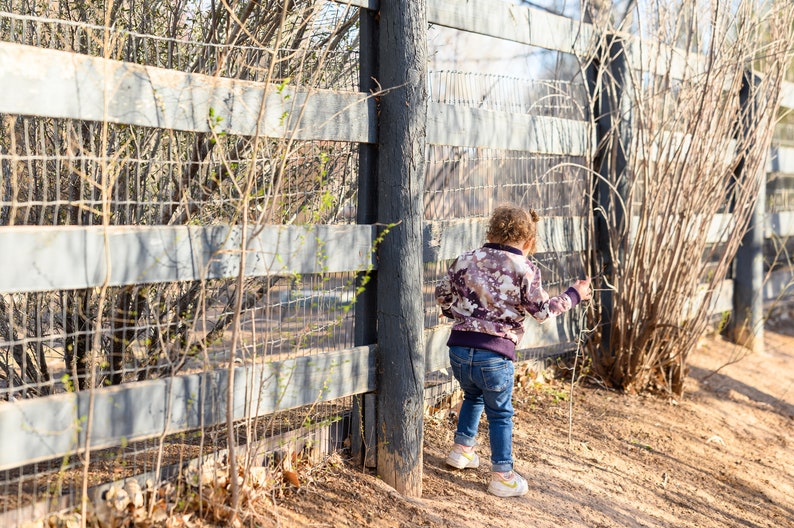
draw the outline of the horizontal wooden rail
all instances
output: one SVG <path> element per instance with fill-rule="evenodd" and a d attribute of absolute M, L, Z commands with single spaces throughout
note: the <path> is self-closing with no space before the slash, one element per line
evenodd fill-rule
<path fill-rule="evenodd" d="M 704 55 L 650 40 L 637 38 L 629 34 L 625 34 L 630 46 L 628 51 L 631 67 L 637 70 L 654 73 L 661 76 L 668 76 L 675 79 L 690 79 L 703 75 L 708 65 L 708 58 Z"/>
<path fill-rule="evenodd" d="M 238 276 L 242 229 L 237 226 L 114 226 L 105 230 L 100 227 L 69 227 L 13 226 L 0 229 L 0 254 L 8 256 L 0 261 L 0 293 L 46 291 L 98 287 L 106 281 L 109 286 L 225 278 Z M 373 257 L 375 227 L 367 225 L 308 225 L 304 226 L 265 226 L 250 229 L 245 275 L 250 277 L 284 275 L 363 271 L 377 268 Z M 452 259 L 462 252 L 483 245 L 488 221 L 481 219 L 426 221 L 423 238 L 423 262 L 434 262 Z M 573 253 L 586 250 L 586 227 L 584 217 L 548 217 L 541 220 L 538 229 L 538 253 Z M 765 237 L 769 238 L 794 236 L 794 211 L 767 214 Z M 709 221 L 706 242 L 713 243 L 723 241 L 731 226 L 731 215 L 719 214 Z M 110 258 L 110 274 L 106 277 L 108 270 L 106 255 Z"/>
<path fill-rule="evenodd" d="M 791 298 L 794 293 L 794 268 L 786 268 L 769 273 L 764 279 L 764 302 L 775 301 L 784 298 Z"/>
<path fill-rule="evenodd" d="M 783 81 L 781 88 L 781 98 L 780 102 L 781 106 L 789 109 L 794 108 L 794 83 L 787 81 Z"/>
<path fill-rule="evenodd" d="M 429 144 L 502 149 L 539 153 L 556 154 L 574 157 L 582 157 L 588 153 L 592 144 L 592 129 L 587 122 L 540 116 L 535 116 L 430 102 L 428 110 L 428 118 L 427 140 Z"/>
<path fill-rule="evenodd" d="M 633 152 L 637 159 L 654 161 L 662 159 L 673 160 L 677 159 L 682 160 L 688 156 L 689 150 L 692 146 L 692 134 L 681 132 L 660 131 L 655 137 L 643 137 L 639 140 L 642 147 Z M 737 144 L 735 140 L 727 140 L 725 143 L 725 150 L 723 159 L 727 162 L 734 158 Z M 636 134 L 643 134 L 643 131 L 637 131 Z"/>
<path fill-rule="evenodd" d="M 770 154 L 767 163 L 767 171 L 775 173 L 789 173 L 794 174 L 794 148 L 775 145 L 771 145 Z"/>
<path fill-rule="evenodd" d="M 576 21 L 566 17 L 531 8 L 511 4 L 501 0 L 427 0 L 427 18 L 429 23 L 475 33 L 577 55 L 584 55 L 592 48 L 594 33 L 592 25 Z"/>
<path fill-rule="evenodd" d="M 267 137 L 371 143 L 376 141 L 376 111 L 374 99 L 362 93 L 299 89 L 183 72 L 15 44 L 0 43 L 0 113 L 95 121 L 206 133 L 214 132 L 250 136 L 260 134 Z M 505 149 L 574 156 L 584 156 L 590 143 L 591 128 L 585 122 L 431 103 L 428 115 L 428 142 L 432 144 Z M 262 117 L 257 121 L 263 103 Z"/>
<path fill-rule="evenodd" d="M 7 293 L 99 287 L 106 281 L 111 286 L 235 277 L 239 271 L 242 229 L 235 226 L 114 226 L 105 230 L 101 227 L 67 227 L 15 226 L 0 229 L 0 253 L 9 257 L 0 260 L 0 292 Z M 375 267 L 373 258 L 375 227 L 366 225 L 309 225 L 305 226 L 266 226 L 250 229 L 245 275 L 260 276 L 363 271 Z M 424 261 L 429 262 L 453 258 L 461 252 L 481 245 L 485 239 L 485 219 L 429 222 L 425 226 Z M 585 249 L 582 219 L 546 218 L 539 226 L 539 252 L 573 252 Z M 106 255 L 110 258 L 110 276 L 108 270 Z"/>
<path fill-rule="evenodd" d="M 585 58 L 595 52 L 599 36 L 594 25 L 533 8 L 512 4 L 503 0 L 427 0 L 427 22 L 437 25 L 570 54 Z M 629 55 L 632 68 L 680 79 L 701 75 L 705 71 L 708 61 L 704 55 L 645 39 L 639 39 L 626 32 L 626 39 L 630 42 Z M 784 81 L 781 96 L 781 106 L 794 109 L 794 83 Z"/>
<path fill-rule="evenodd" d="M 201 373 L 140 382 L 95 390 L 91 444 L 93 449 L 107 448 L 145 439 L 225 423 L 228 379 L 228 371 L 224 369 Z M 371 346 L 236 368 L 233 404 L 235 419 L 264 415 L 279 411 L 375 390 L 375 351 Z M 88 411 L 89 391 L 81 391 L 33 399 L 26 399 L 0 403 L 0 430 L 5 434 L 4 447 L 0 452 L 0 471 L 84 451 L 86 443 L 85 421 Z"/>
<path fill-rule="evenodd" d="M 709 219 L 701 214 L 691 219 L 690 223 L 691 229 L 687 234 L 687 238 L 691 240 L 699 238 L 705 233 L 705 243 L 712 244 L 726 241 L 734 228 L 733 216 L 729 214 L 717 214 Z M 639 219 L 635 217 L 631 225 L 631 239 L 634 239 L 639 228 Z M 664 221 L 660 216 L 659 223 Z M 654 226 L 650 223 L 649 228 Z"/>
<path fill-rule="evenodd" d="M 765 238 L 789 237 L 794 236 L 794 211 L 783 211 L 785 212 L 769 213 L 765 216 Z"/>
<path fill-rule="evenodd" d="M 353 7 L 358 7 L 370 10 L 377 11 L 379 7 L 380 0 L 332 0 L 336 3 L 342 5 L 347 5 Z"/>
<path fill-rule="evenodd" d="M 684 159 L 691 142 L 691 134 L 676 132 L 662 132 L 657 139 L 648 142 L 648 148 L 637 150 L 635 154 L 638 160 L 658 160 L 664 155 L 668 159 Z M 778 145 L 771 145 L 765 168 L 767 173 L 794 173 L 794 148 Z M 724 159 L 729 160 L 736 156 L 736 141 L 730 140 L 725 142 L 726 149 Z"/>
<path fill-rule="evenodd" d="M 105 122 L 206 133 L 213 132 L 252 136 L 258 134 L 268 137 L 363 142 L 374 142 L 376 138 L 375 101 L 365 93 L 299 89 L 291 87 L 196 74 L 93 57 L 68 52 L 0 42 L 0 113 L 17 114 Z"/>
<path fill-rule="evenodd" d="M 213 132 L 246 135 L 260 134 L 271 137 L 372 143 L 376 141 L 375 101 L 364 93 L 299 89 L 182 72 L 9 43 L 0 43 L 0 70 L 5 80 L 0 87 L 0 113 L 97 121 L 207 133 Z M 592 129 L 587 122 L 435 103 L 430 103 L 428 111 L 428 144 L 501 149 L 571 156 L 586 156 L 592 146 Z M 770 163 L 790 167 L 791 149 L 773 149 Z M 264 101 L 261 120 L 256 119 Z"/>
<path fill-rule="evenodd" d="M 92 429 L 92 445 L 97 449 L 116 446 L 128 442 L 225 422 L 227 370 L 206 372 L 95 390 L 95 423 Z M 326 354 L 239 367 L 234 378 L 241 381 L 234 392 L 235 420 L 375 390 L 375 351 L 373 346 L 339 351 Z M 0 403 L 0 431 L 15 431 L 13 441 L 6 442 L 6 449 L 0 451 L 0 471 L 80 451 L 86 443 L 82 423 L 87 412 L 88 392 L 82 391 L 34 399 Z M 524 350 L 570 344 L 576 340 L 565 320 L 568 315 L 542 324 L 529 321 L 519 349 Z M 450 327 L 447 323 L 426 330 L 426 372 L 435 372 L 449 367 L 446 343 Z M 733 282 L 726 279 L 712 299 L 709 311 L 714 314 L 732 310 Z M 773 272 L 765 290 L 765 300 L 772 300 L 781 290 L 794 284 L 791 271 Z M 692 310 L 701 309 L 696 298 L 692 305 Z"/>
<path fill-rule="evenodd" d="M 460 30 L 574 55 L 586 59 L 595 53 L 601 36 L 592 24 L 529 7 L 512 4 L 503 0 L 427 0 L 427 17 L 429 23 Z M 629 43 L 629 60 L 632 68 L 680 79 L 701 75 L 706 69 L 708 62 L 706 56 L 647 39 L 639 39 L 628 33 L 624 34 Z M 794 108 L 794 85 L 785 82 L 782 106 Z"/>
<path fill-rule="evenodd" d="M 121 226 L 104 229 L 100 227 L 64 227 L 16 226 L 0 229 L 0 253 L 8 257 L 0 260 L 0 292 L 42 291 L 98 287 L 107 282 L 109 286 L 233 277 L 239 274 L 242 228 L 235 226 Z M 373 265 L 374 227 L 365 225 L 311 225 L 307 226 L 267 226 L 249 229 L 245 275 L 250 276 L 282 275 L 367 270 Z"/>

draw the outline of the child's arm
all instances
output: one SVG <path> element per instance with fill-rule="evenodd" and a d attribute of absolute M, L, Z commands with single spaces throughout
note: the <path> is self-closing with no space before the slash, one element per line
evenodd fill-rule
<path fill-rule="evenodd" d="M 442 314 L 449 318 L 454 318 L 454 315 L 451 310 L 451 305 L 454 300 L 454 296 L 452 290 L 449 275 L 445 275 L 441 281 L 436 287 L 435 291 L 436 301 L 442 310 Z"/>
<path fill-rule="evenodd" d="M 528 306 L 528 313 L 536 320 L 541 323 L 547 320 L 558 316 L 570 310 L 582 301 L 591 299 L 590 278 L 578 280 L 562 294 L 552 297 L 544 290 L 541 284 L 540 272 L 538 270 L 532 279 L 527 297 L 529 301 Z"/>

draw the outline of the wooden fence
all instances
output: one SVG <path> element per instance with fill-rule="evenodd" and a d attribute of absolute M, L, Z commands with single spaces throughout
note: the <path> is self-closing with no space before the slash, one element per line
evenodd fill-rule
<path fill-rule="evenodd" d="M 272 86 L 151 67 L 0 41 L 0 113 L 114 123 L 195 132 L 210 132 L 207 115 L 217 115 L 216 133 L 355 142 L 368 146 L 382 142 L 375 100 L 366 93 L 289 88 L 289 98 Z M 5 226 L 0 229 L 0 291 L 4 294 L 234 277 L 241 273 L 249 277 L 291 274 L 379 271 L 376 213 L 370 203 L 370 222 L 357 225 L 258 226 L 249 228 L 244 270 L 240 270 L 242 226 L 141 226 L 109 227 Z M 81 452 L 88 440 L 81 425 L 91 399 L 95 418 L 89 445 L 96 449 L 225 422 L 227 370 L 220 370 L 96 389 L 0 403 L 0 430 L 3 436 L 0 471 Z M 377 371 L 379 338 L 349 349 L 237 368 L 232 399 L 235 419 L 378 390 L 378 379 L 395 373 Z M 586 157 L 592 154 L 595 131 L 588 121 L 526 115 L 430 102 L 427 107 L 426 144 L 498 149 Z M 496 0 L 427 0 L 425 25 L 436 24 L 580 56 L 590 51 L 597 29 L 577 21 Z M 424 221 L 419 252 L 423 263 L 442 262 L 483 242 L 483 219 Z M 555 217 L 543 222 L 538 252 L 576 253 L 587 249 L 582 218 Z M 417 351 L 427 374 L 447 367 L 446 326 L 422 327 L 424 350 Z M 572 347 L 576 337 L 566 325 L 530 326 L 521 349 Z M 763 228 L 765 238 L 794 236 L 794 211 L 780 211 L 766 215 Z M 769 173 L 794 173 L 794 147 L 775 146 L 769 164 Z M 792 279 L 789 272 L 778 272 L 764 286 L 764 299 L 775 298 Z M 717 312 L 733 310 L 733 281 L 728 279 L 711 309 Z M 413 468 L 402 466 L 386 482 L 409 493 Z M 379 8 L 377 0 L 352 1 L 367 19 Z M 359 316 L 371 319 L 393 301 L 380 293 L 376 310 Z M 794 86 L 786 83 L 783 105 L 794 109 Z M 378 403 L 402 401 L 406 394 L 381 394 Z M 381 4 L 381 20 L 399 14 Z M 379 46 L 380 64 L 390 60 L 386 46 Z M 730 219 L 713 218 L 715 227 Z M 421 290 L 406 293 L 421 299 Z M 362 23 L 362 32 L 376 22 Z"/>

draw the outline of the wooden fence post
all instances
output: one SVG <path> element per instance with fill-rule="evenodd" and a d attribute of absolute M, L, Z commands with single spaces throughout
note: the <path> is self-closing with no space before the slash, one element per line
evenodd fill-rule
<path fill-rule="evenodd" d="M 758 197 L 740 247 L 735 255 L 734 262 L 733 314 L 731 328 L 731 340 L 754 351 L 763 351 L 764 324 L 763 317 L 763 286 L 764 278 L 763 261 L 765 201 L 766 177 L 759 177 Z M 751 124 L 755 119 L 757 77 L 750 72 L 745 72 L 739 96 L 741 112 L 738 134 L 747 134 Z M 738 164 L 734 174 L 735 180 L 748 178 L 752 180 L 756 175 L 744 174 L 744 161 Z"/>
<path fill-rule="evenodd" d="M 376 467 L 376 444 L 375 437 L 376 415 L 376 401 L 374 393 L 366 393 L 354 399 L 351 428 L 351 453 L 355 460 L 367 467 Z M 377 146 L 369 143 L 359 143 L 359 166 L 357 224 L 371 225 L 377 223 Z M 377 342 L 377 270 L 373 270 L 367 278 L 363 274 L 358 277 L 357 284 L 364 289 L 358 294 L 355 306 L 354 342 L 356 346 L 373 344 Z M 359 87 L 361 91 L 369 93 L 376 91 L 378 34 L 374 11 L 361 8 L 359 16 L 359 57 L 360 64 Z M 369 280 L 363 285 L 365 279 Z"/>
<path fill-rule="evenodd" d="M 427 82 L 427 17 L 425 0 L 415 0 L 410 2 L 390 1 L 380 3 L 379 40 L 379 84 L 386 92 L 379 96 L 378 162 L 378 222 L 382 227 L 391 226 L 378 248 L 378 283 L 377 470 L 383 481 L 405 495 L 419 497 L 422 490 L 423 398 L 425 371 L 422 238 L 424 221 L 423 198 L 428 95 Z"/>
<path fill-rule="evenodd" d="M 631 78 L 626 48 L 623 40 L 619 35 L 609 34 L 604 37 L 604 44 L 587 70 L 588 85 L 592 100 L 592 110 L 596 133 L 596 148 L 593 163 L 595 177 L 593 206 L 594 210 L 596 255 L 599 270 L 608 284 L 615 285 L 615 267 L 622 264 L 628 243 L 631 204 L 625 202 L 628 197 L 627 164 L 627 148 L 631 143 Z M 601 341 L 599 348 L 601 354 L 611 355 L 611 328 L 613 321 L 613 291 L 602 282 L 600 296 Z M 620 240 L 620 244 L 614 245 L 615 240 Z"/>

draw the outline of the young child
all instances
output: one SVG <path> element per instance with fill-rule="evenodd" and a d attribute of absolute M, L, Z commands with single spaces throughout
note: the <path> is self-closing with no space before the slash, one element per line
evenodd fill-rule
<path fill-rule="evenodd" d="M 455 320 L 448 342 L 451 366 L 464 394 L 453 446 L 446 460 L 447 464 L 458 469 L 479 467 L 479 458 L 474 449 L 479 420 L 484 409 L 489 422 L 492 474 L 488 490 L 491 494 L 502 497 L 520 496 L 528 493 L 527 481 L 513 470 L 512 442 L 513 416 L 512 396 L 514 380 L 515 349 L 524 333 L 523 323 L 527 314 L 540 322 L 564 313 L 591 296 L 590 279 L 578 280 L 561 295 L 550 297 L 541 285 L 540 270 L 526 257 L 535 252 L 537 213 L 511 205 L 497 207 L 489 222 L 486 244 L 481 248 L 459 255 L 435 290 L 437 301 L 444 315 Z"/>

